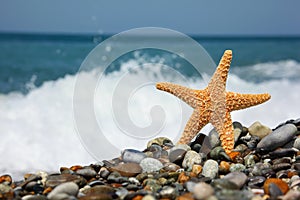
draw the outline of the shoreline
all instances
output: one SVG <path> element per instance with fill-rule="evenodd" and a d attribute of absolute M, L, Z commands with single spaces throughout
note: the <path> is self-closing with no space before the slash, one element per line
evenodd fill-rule
<path fill-rule="evenodd" d="M 23 180 L 13 180 L 9 174 L 0 174 L 0 198 L 9 199 L 119 199 L 296 199 L 300 198 L 300 118 L 295 120 L 288 120 L 272 130 L 258 122 L 253 123 L 250 127 L 245 127 L 238 122 L 234 122 L 235 146 L 234 153 L 227 155 L 221 146 L 218 134 L 214 129 L 210 131 L 209 136 L 200 133 L 195 140 L 188 145 L 176 145 L 170 140 L 164 137 L 156 138 L 150 141 L 144 151 L 132 149 L 124 149 L 119 157 L 85 166 L 75 165 L 68 167 L 62 167 L 56 172 L 42 172 L 23 174 Z"/>

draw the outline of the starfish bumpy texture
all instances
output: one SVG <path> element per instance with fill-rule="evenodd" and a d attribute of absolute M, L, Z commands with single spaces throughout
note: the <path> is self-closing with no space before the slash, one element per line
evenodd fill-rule
<path fill-rule="evenodd" d="M 263 94 L 243 94 L 226 91 L 226 82 L 230 65 L 232 58 L 232 50 L 226 50 L 216 70 L 207 87 L 202 90 L 197 90 L 171 83 L 164 82 L 156 84 L 156 88 L 172 94 L 184 101 L 194 109 L 193 113 L 186 125 L 183 133 L 178 143 L 181 144 L 186 144 L 190 142 L 206 124 L 211 123 L 216 129 L 219 134 L 222 146 L 227 154 L 231 153 L 234 146 L 234 138 L 232 122 L 230 114 L 231 111 L 243 109 L 260 104 L 270 99 L 271 96 L 267 93 Z"/>

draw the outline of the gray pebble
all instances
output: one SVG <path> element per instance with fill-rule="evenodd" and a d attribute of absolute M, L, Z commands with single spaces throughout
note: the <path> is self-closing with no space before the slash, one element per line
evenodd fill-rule
<path fill-rule="evenodd" d="M 293 147 L 298 149 L 299 151 L 300 149 L 300 137 L 296 137 L 298 138 L 294 141 Z"/>
<path fill-rule="evenodd" d="M 263 138 L 272 132 L 272 130 L 268 127 L 264 125 L 259 122 L 256 122 L 252 124 L 248 129 L 249 133 L 253 136 L 257 136 L 261 139 Z"/>
<path fill-rule="evenodd" d="M 194 186 L 193 191 L 194 198 L 198 200 L 205 199 L 211 196 L 212 194 L 213 196 L 214 191 L 213 187 L 208 184 L 204 182 L 199 182 L 201 183 L 198 183 Z"/>
<path fill-rule="evenodd" d="M 126 162 L 140 163 L 142 159 L 143 159 L 147 156 L 142 152 L 137 150 L 131 149 L 126 149 L 123 151 L 121 156 L 123 161 Z"/>
<path fill-rule="evenodd" d="M 246 169 L 246 168 L 243 164 L 237 163 L 235 164 L 231 164 L 230 166 L 230 170 L 229 168 L 230 172 L 240 172 Z"/>
<path fill-rule="evenodd" d="M 188 151 L 187 152 L 183 160 L 182 165 L 186 170 L 187 168 L 187 171 L 191 171 L 194 164 L 201 164 L 202 160 L 202 158 L 199 153 L 196 152 L 192 150 Z"/>
<path fill-rule="evenodd" d="M 98 174 L 96 172 L 93 168 L 89 167 L 84 168 L 80 169 L 79 169 L 75 172 L 78 174 L 84 176 L 82 177 L 90 178 L 94 177 Z"/>
<path fill-rule="evenodd" d="M 143 172 L 147 172 L 149 173 L 153 172 L 158 171 L 162 168 L 163 168 L 163 164 L 158 160 L 154 158 L 144 158 L 140 163 L 141 169 L 142 167 Z"/>
<path fill-rule="evenodd" d="M 79 188 L 78 185 L 73 182 L 65 182 L 67 183 L 63 183 L 57 186 L 49 193 L 47 197 L 50 199 L 56 200 L 70 198 L 72 196 L 76 196 L 78 192 Z"/>
<path fill-rule="evenodd" d="M 221 143 L 219 135 L 215 128 L 213 128 L 209 133 L 209 137 L 210 147 L 213 148 L 220 145 Z"/>
<path fill-rule="evenodd" d="M 234 183 L 240 188 L 242 188 L 246 182 L 248 177 L 247 176 L 247 175 L 241 172 L 232 172 L 228 174 L 223 177 L 223 178 L 228 180 Z"/>
<path fill-rule="evenodd" d="M 297 128 L 295 125 L 291 124 L 287 124 L 285 125 L 284 125 L 275 130 L 271 133 L 265 137 L 257 144 L 257 148 L 261 150 L 268 151 L 270 151 L 279 147 L 290 141 L 296 134 L 297 132 Z"/>
<path fill-rule="evenodd" d="M 212 179 L 217 177 L 218 173 L 218 162 L 214 160 L 210 159 L 208 160 L 207 160 L 204 164 L 202 172 L 202 175 L 206 177 L 212 178 Z"/>

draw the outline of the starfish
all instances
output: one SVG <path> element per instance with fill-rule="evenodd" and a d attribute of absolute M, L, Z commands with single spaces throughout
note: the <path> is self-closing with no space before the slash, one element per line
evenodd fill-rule
<path fill-rule="evenodd" d="M 199 132 L 206 124 L 211 123 L 219 134 L 222 147 L 228 155 L 231 153 L 234 147 L 234 138 L 232 122 L 230 112 L 233 111 L 243 109 L 260 104 L 270 99 L 270 95 L 266 93 L 262 94 L 243 94 L 227 91 L 226 90 L 226 82 L 232 58 L 232 50 L 226 50 L 223 55 L 216 70 L 207 87 L 202 90 L 191 89 L 177 84 L 162 82 L 156 84 L 157 89 L 173 94 L 191 106 L 194 110 L 185 127 L 184 131 L 179 139 L 178 144 L 188 144 Z"/>

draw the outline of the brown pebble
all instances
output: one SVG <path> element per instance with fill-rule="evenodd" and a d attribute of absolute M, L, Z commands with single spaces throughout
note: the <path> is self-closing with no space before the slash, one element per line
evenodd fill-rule
<path fill-rule="evenodd" d="M 10 185 L 12 183 L 12 179 L 10 175 L 3 175 L 1 176 L 0 177 L 0 183 L 4 183 L 8 185 Z"/>
<path fill-rule="evenodd" d="M 277 178 L 270 178 L 266 180 L 263 187 L 266 194 L 270 194 L 269 189 L 269 185 L 272 183 L 276 185 L 281 191 L 284 195 L 285 194 L 288 192 L 289 188 L 288 184 L 282 180 Z"/>
<path fill-rule="evenodd" d="M 192 168 L 192 173 L 196 174 L 194 175 L 199 175 L 202 171 L 202 166 L 197 164 L 194 164 Z"/>
<path fill-rule="evenodd" d="M 221 173 L 226 174 L 224 173 L 229 173 L 230 167 L 230 163 L 229 163 L 225 161 L 221 161 L 219 167 L 220 174 Z"/>
<path fill-rule="evenodd" d="M 134 200 L 142 200 L 143 198 L 143 196 L 142 195 L 138 195 L 133 198 L 131 199 Z"/>
<path fill-rule="evenodd" d="M 52 191 L 52 188 L 50 187 L 48 187 L 44 189 L 43 194 L 46 195 Z"/>
<path fill-rule="evenodd" d="M 120 163 L 116 166 L 110 167 L 107 169 L 111 172 L 115 172 L 113 171 L 120 173 L 121 177 L 122 176 L 130 177 L 135 176 L 141 173 L 142 171 L 142 169 L 140 165 L 136 163 Z"/>
<path fill-rule="evenodd" d="M 194 200 L 193 195 L 192 193 L 185 193 L 182 195 L 177 197 L 176 200 Z"/>
<path fill-rule="evenodd" d="M 178 181 L 179 183 L 183 183 L 187 182 L 190 178 L 191 177 L 187 175 L 187 172 L 182 172 L 179 174 Z"/>
<path fill-rule="evenodd" d="M 82 169 L 83 167 L 79 165 L 75 165 L 69 168 L 71 169 L 69 170 L 76 171 L 79 169 Z"/>

